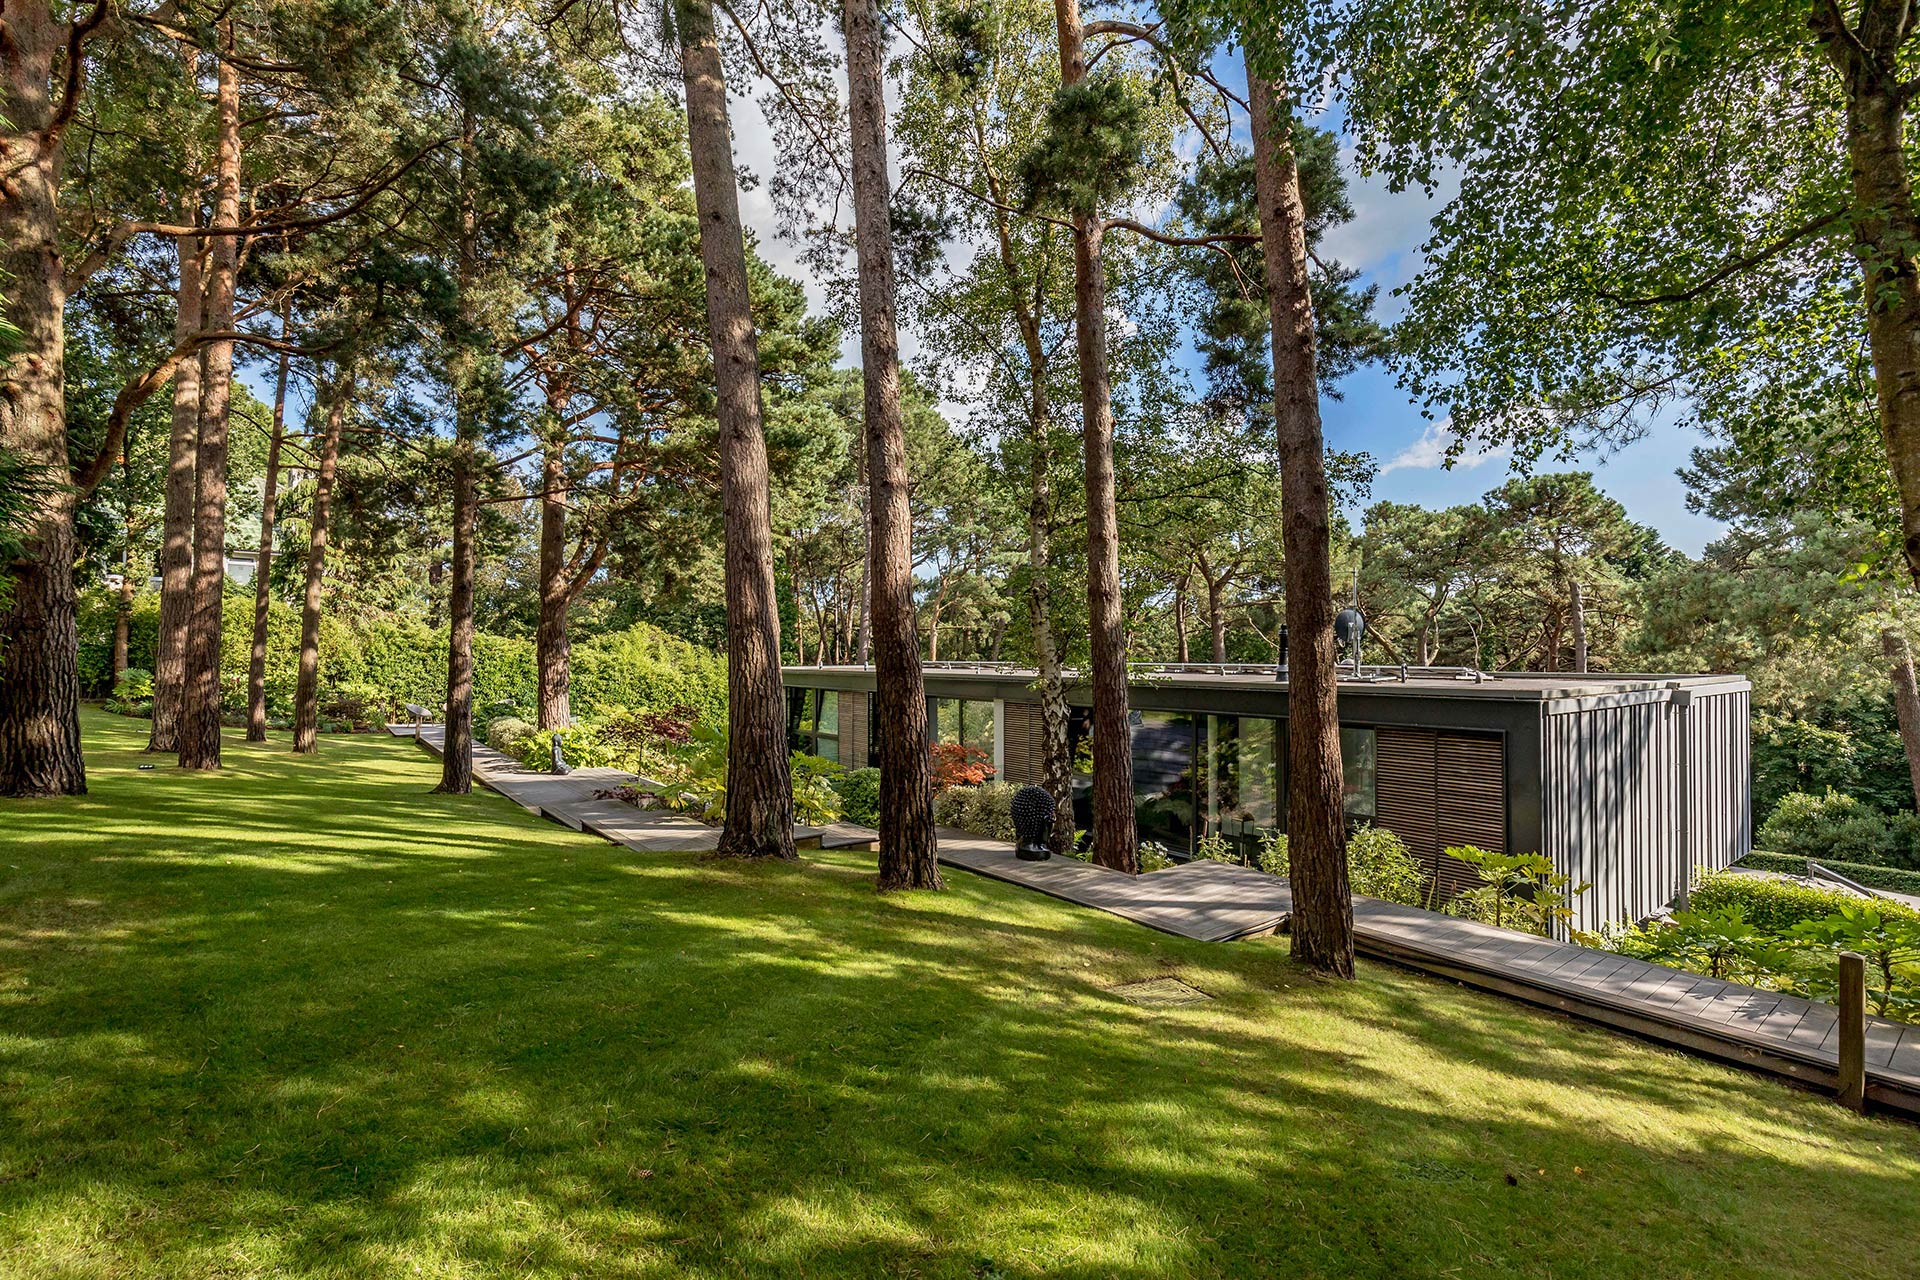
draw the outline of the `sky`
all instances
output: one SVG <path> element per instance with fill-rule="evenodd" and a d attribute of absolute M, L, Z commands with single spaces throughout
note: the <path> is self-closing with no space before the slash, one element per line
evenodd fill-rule
<path fill-rule="evenodd" d="M 1474 502 L 1512 474 L 1506 456 L 1468 453 L 1446 468 L 1443 464 L 1450 438 L 1443 423 L 1432 422 L 1384 369 L 1372 365 L 1345 379 L 1339 400 L 1322 399 L 1322 418 L 1329 448 L 1370 453 L 1380 467 L 1369 498 L 1441 506 Z M 1725 526 L 1685 509 L 1686 489 L 1675 473 L 1705 439 L 1694 431 L 1658 424 L 1638 442 L 1607 455 L 1585 455 L 1566 463 L 1541 462 L 1538 469 L 1591 469 L 1600 487 L 1624 505 L 1631 518 L 1657 529 L 1668 544 L 1696 556 Z M 1348 171 L 1355 218 L 1328 233 L 1321 252 L 1361 272 L 1361 283 L 1380 285 L 1379 318 L 1391 323 L 1403 306 L 1392 292 L 1417 276 L 1430 221 L 1450 193 L 1392 192 L 1382 179 Z M 742 192 L 742 218 L 758 236 L 760 253 L 779 269 L 803 282 L 816 306 L 823 302 L 821 286 L 800 258 L 799 247 L 779 237 L 765 182 Z M 736 95 L 733 104 L 737 162 L 744 168 L 764 178 L 776 165 L 771 133 L 754 101 Z M 910 363 L 917 347 L 910 331 L 902 333 L 902 354 Z M 849 363 L 858 363 L 857 334 L 849 334 L 844 348 Z"/>

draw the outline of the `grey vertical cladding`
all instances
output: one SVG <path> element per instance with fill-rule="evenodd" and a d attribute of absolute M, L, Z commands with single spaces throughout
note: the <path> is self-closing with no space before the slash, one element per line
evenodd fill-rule
<path fill-rule="evenodd" d="M 840 763 L 847 769 L 865 768 L 869 763 L 870 744 L 868 740 L 869 724 L 869 693 L 858 691 L 841 691 L 839 705 L 841 741 Z"/>
<path fill-rule="evenodd" d="M 1677 697 L 1664 693 L 1642 698 L 1549 704 L 1543 713 L 1542 746 L 1545 852 L 1576 883 L 1590 886 L 1575 899 L 1574 928 L 1593 931 L 1606 923 L 1642 919 L 1667 907 L 1697 867 L 1722 868 L 1751 849 L 1749 693 L 1742 687 Z"/>

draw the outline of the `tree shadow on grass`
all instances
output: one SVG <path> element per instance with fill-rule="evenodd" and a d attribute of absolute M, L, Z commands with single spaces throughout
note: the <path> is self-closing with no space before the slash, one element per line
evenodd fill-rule
<path fill-rule="evenodd" d="M 959 872 L 944 895 L 879 896 L 854 855 L 763 867 L 636 855 L 492 803 L 421 796 L 432 763 L 358 746 L 316 763 L 235 757 L 233 827 L 191 785 L 162 790 L 101 769 L 94 803 L 24 834 L 0 822 L 0 860 L 16 865 L 0 901 L 0 1253 L 49 1272 L 139 1273 L 753 1275 L 1686 1275 L 1902 1274 L 1920 1147 L 1910 1128 L 1849 1117 L 1807 1095 L 1441 983 L 1369 965 L 1354 984 L 1316 981 L 1289 965 L 1283 943 L 1193 944 Z M 1119 1001 L 1108 986 L 1173 972 L 1215 998 L 1153 1011 Z M 274 804 L 304 817 L 293 831 L 274 826 Z M 109 848 L 86 837 L 113 813 Z"/>

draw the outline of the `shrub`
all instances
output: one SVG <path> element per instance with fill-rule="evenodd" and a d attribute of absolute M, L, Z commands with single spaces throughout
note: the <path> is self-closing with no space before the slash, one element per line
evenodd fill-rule
<path fill-rule="evenodd" d="M 1502 927 L 1548 936 L 1572 919 L 1571 899 L 1591 886 L 1587 884 L 1574 885 L 1568 875 L 1555 870 L 1549 858 L 1537 853 L 1505 854 L 1470 846 L 1447 847 L 1445 853 L 1477 868 L 1482 885 L 1453 899 L 1446 907 L 1447 913 Z"/>
<path fill-rule="evenodd" d="M 935 823 L 991 838 L 1011 842 L 1016 838 L 1011 812 L 1011 801 L 1018 788 L 1008 783 L 984 782 L 978 785 L 953 787 L 935 796 Z"/>
<path fill-rule="evenodd" d="M 834 778 L 842 772 L 838 762 L 796 751 L 790 758 L 790 773 L 796 822 L 802 825 L 822 826 L 838 821 L 842 813 L 840 797 L 833 784 Z"/>
<path fill-rule="evenodd" d="M 536 732 L 535 727 L 519 717 L 503 716 L 490 721 L 486 731 L 486 742 L 489 747 L 504 754 L 518 758 L 520 745 L 523 740 Z"/>
<path fill-rule="evenodd" d="M 1283 832 L 1267 832 L 1261 838 L 1259 860 L 1261 870 L 1275 876 L 1286 877 L 1290 871 L 1288 838 Z"/>
<path fill-rule="evenodd" d="M 1173 865 L 1172 860 L 1161 846 L 1150 842 L 1140 846 L 1137 855 L 1141 872 L 1148 873 L 1165 869 Z"/>
<path fill-rule="evenodd" d="M 565 762 L 571 767 L 603 767 L 609 764 L 608 754 L 600 743 L 594 726 L 582 723 L 564 729 L 531 731 L 519 740 L 516 754 L 521 764 L 530 769 L 550 772 L 552 765 L 552 746 L 556 737 L 560 742 Z"/>
<path fill-rule="evenodd" d="M 119 704 L 130 704 L 154 697 L 154 676 L 149 670 L 129 666 L 121 674 L 112 691 L 112 699 Z"/>
<path fill-rule="evenodd" d="M 1826 859 L 1814 859 L 1828 869 L 1871 888 L 1900 893 L 1920 895 L 1920 872 Z M 1800 877 L 1808 876 L 1808 858 L 1755 851 L 1740 861 L 1739 866 Z"/>
<path fill-rule="evenodd" d="M 1242 860 L 1223 836 L 1217 833 L 1213 833 L 1201 837 L 1196 844 L 1194 861 L 1209 861 L 1237 865 L 1242 864 Z"/>
<path fill-rule="evenodd" d="M 840 796 L 846 821 L 869 827 L 877 827 L 879 814 L 878 800 L 880 772 L 877 768 L 868 767 L 844 772 L 834 779 L 833 783 Z"/>
<path fill-rule="evenodd" d="M 1793 937 L 1812 945 L 1859 953 L 1871 963 L 1879 985 L 1868 984 L 1878 1015 L 1908 1017 L 1920 1009 L 1920 974 L 1914 971 L 1920 964 L 1920 919 L 1911 913 L 1899 914 L 1885 910 L 1887 904 L 1866 904 L 1855 901 L 1825 919 L 1800 923 L 1791 932 Z M 1837 960 L 1834 982 L 1837 986 Z"/>
<path fill-rule="evenodd" d="M 1675 913 L 1670 924 L 1652 930 L 1644 958 L 1658 963 L 1748 985 L 1777 986 L 1790 979 L 1794 951 L 1779 935 L 1754 926 L 1737 906 L 1712 910 L 1689 909 Z"/>
<path fill-rule="evenodd" d="M 319 716 L 350 724 L 364 724 L 398 719 L 391 696 L 382 687 L 366 682 L 351 681 L 333 685 L 319 700 Z"/>
<path fill-rule="evenodd" d="M 1920 870 L 1920 814 L 1885 814 L 1862 800 L 1829 788 L 1822 796 L 1799 791 L 1782 797 L 1757 835 L 1757 843 L 1765 849 L 1784 855 Z"/>
<path fill-rule="evenodd" d="M 1694 911 L 1715 912 L 1736 909 L 1757 928 L 1782 936 L 1804 922 L 1826 919 L 1862 902 L 1859 898 L 1842 890 L 1818 888 L 1765 877 L 1729 872 L 1716 872 L 1705 875 L 1690 893 L 1690 906 Z M 1920 919 L 1920 912 L 1895 903 L 1877 903 L 1886 913 Z"/>
<path fill-rule="evenodd" d="M 1422 899 L 1420 870 L 1404 842 L 1388 829 L 1362 825 L 1349 840 L 1346 852 L 1352 891 L 1367 896 L 1408 905 L 1419 905 Z"/>
<path fill-rule="evenodd" d="M 939 826 L 961 829 L 965 829 L 966 812 L 969 788 L 953 787 L 936 793 L 933 804 L 935 822 Z"/>
<path fill-rule="evenodd" d="M 935 743 L 931 748 L 932 784 L 937 793 L 955 787 L 980 785 L 993 777 L 994 772 L 987 754 L 979 748 L 957 743 Z"/>
<path fill-rule="evenodd" d="M 654 709 L 615 706 L 605 709 L 594 721 L 597 741 L 608 765 L 652 777 L 672 772 L 678 754 L 692 744 L 699 719 L 693 708 L 682 706 Z"/>

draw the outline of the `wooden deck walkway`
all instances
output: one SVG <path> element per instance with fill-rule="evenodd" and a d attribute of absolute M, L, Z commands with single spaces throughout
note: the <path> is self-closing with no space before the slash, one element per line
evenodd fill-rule
<path fill-rule="evenodd" d="M 662 785 L 619 769 L 582 767 L 562 776 L 528 769 L 509 756 L 476 742 L 473 747 L 474 779 L 531 812 L 542 815 L 578 831 L 591 833 L 639 853 L 711 852 L 718 848 L 719 829 L 687 816 L 663 810 L 644 810 L 621 801 L 598 798 L 595 793 L 629 784 L 652 789 Z M 827 827 L 795 827 L 795 838 L 800 847 L 869 848 L 878 833 L 844 824 Z M 418 741 L 437 757 L 444 752 L 444 725 L 424 724 L 419 727 Z M 414 725 L 388 725 L 389 732 L 400 737 L 415 737 Z"/>
<path fill-rule="evenodd" d="M 1356 896 L 1353 903 L 1357 952 L 1594 1021 L 1687 1050 L 1827 1088 L 1836 1083 L 1837 1013 L 1832 1006 L 1659 966 L 1632 958 L 1383 901 Z M 1196 861 L 1133 878 L 1073 859 L 1022 862 L 1002 843 L 943 830 L 939 853 L 943 862 L 1190 938 L 1214 941 L 1260 936 L 1282 926 L 1292 907 L 1287 881 L 1242 867 Z M 1867 1035 L 1868 1098 L 1879 1105 L 1920 1116 L 1920 1027 L 1869 1017 Z"/>
<path fill-rule="evenodd" d="M 1246 867 L 1212 862 L 1193 862 L 1134 877 L 1073 858 L 1053 858 L 1037 862 L 1019 861 L 1008 844 L 949 829 L 939 830 L 939 859 L 944 863 L 1104 911 L 1162 931 L 1202 941 L 1224 941 L 1270 934 L 1280 928 L 1291 908 L 1286 881 Z"/>

